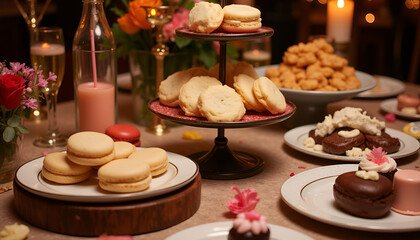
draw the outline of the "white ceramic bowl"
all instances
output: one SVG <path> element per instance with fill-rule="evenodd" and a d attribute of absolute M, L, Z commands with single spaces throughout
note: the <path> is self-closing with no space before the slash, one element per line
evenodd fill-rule
<path fill-rule="evenodd" d="M 280 88 L 281 91 L 286 99 L 292 101 L 297 107 L 295 114 L 285 123 L 288 127 L 294 127 L 322 121 L 327 113 L 327 104 L 340 101 L 354 97 L 360 93 L 374 88 L 376 84 L 374 77 L 366 73 L 360 71 L 356 71 L 356 76 L 361 80 L 361 88 L 353 90 L 346 91 L 324 92 L 320 91 L 298 90 Z M 270 67 L 278 67 L 278 63 L 277 65 L 264 66 L 255 68 L 255 69 L 259 76 L 265 76 L 265 70 Z"/>

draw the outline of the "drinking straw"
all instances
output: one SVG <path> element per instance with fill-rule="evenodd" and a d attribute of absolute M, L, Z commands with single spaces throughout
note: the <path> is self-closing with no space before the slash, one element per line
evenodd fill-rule
<path fill-rule="evenodd" d="M 90 31 L 91 44 L 91 48 L 92 62 L 93 74 L 94 88 L 97 88 L 97 79 L 96 64 L 95 49 L 94 36 L 94 32 L 92 28 Z"/>

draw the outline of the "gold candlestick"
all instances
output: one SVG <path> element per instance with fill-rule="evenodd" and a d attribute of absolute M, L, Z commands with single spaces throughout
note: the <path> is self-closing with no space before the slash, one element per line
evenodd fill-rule
<path fill-rule="evenodd" d="M 168 23 L 172 21 L 172 19 L 175 8 L 171 6 L 145 6 L 143 7 L 146 11 L 147 15 L 147 21 L 151 24 L 153 28 L 156 28 L 156 45 L 150 50 L 156 59 L 156 97 L 158 92 L 160 84 L 163 80 L 164 76 L 164 59 L 169 53 L 169 47 L 163 43 L 163 26 Z M 147 128 L 146 130 L 156 135 L 160 136 L 168 132 L 169 130 L 162 119 L 161 119 L 155 115 L 153 121 L 152 125 Z"/>

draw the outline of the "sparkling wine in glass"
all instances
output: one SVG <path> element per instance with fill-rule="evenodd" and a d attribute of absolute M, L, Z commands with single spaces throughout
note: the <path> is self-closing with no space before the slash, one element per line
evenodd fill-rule
<path fill-rule="evenodd" d="M 31 36 L 30 51 L 32 66 L 36 66 L 43 71 L 44 77 L 48 78 L 50 71 L 58 76 L 56 81 L 49 81 L 48 87 L 44 93 L 46 100 L 48 112 L 48 130 L 46 134 L 41 136 L 34 141 L 34 145 L 40 147 L 48 147 L 46 148 L 65 146 L 66 144 L 66 138 L 60 134 L 57 124 L 56 115 L 57 95 L 63 79 L 65 64 L 65 47 L 62 29 L 58 27 L 44 27 L 31 30 Z"/>

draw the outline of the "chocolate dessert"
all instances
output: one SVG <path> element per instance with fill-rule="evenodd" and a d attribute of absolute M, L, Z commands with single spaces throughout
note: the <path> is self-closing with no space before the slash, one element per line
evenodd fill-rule
<path fill-rule="evenodd" d="M 400 147 L 400 142 L 398 138 L 394 138 L 392 137 L 383 130 L 382 129 L 381 135 L 377 136 L 378 135 L 369 135 L 367 134 L 365 135 L 366 139 L 366 147 L 373 149 L 373 147 L 382 147 L 382 149 L 388 153 L 393 153 L 398 151 Z"/>
<path fill-rule="evenodd" d="M 381 175 L 376 175 L 378 176 L 377 180 L 364 179 L 357 176 L 355 171 L 344 173 L 337 177 L 333 189 L 334 196 L 336 204 L 344 211 L 356 216 L 367 218 L 379 218 L 385 216 L 389 211 L 394 200 L 393 188 L 392 183 L 389 179 Z"/>
<path fill-rule="evenodd" d="M 324 138 L 322 142 L 323 150 L 324 152 L 334 154 L 340 155 L 345 153 L 347 150 L 351 150 L 354 147 L 362 147 L 360 146 L 365 144 L 365 138 L 363 133 L 361 132 L 355 137 L 342 137 L 338 135 L 339 131 L 350 131 L 354 129 L 348 128 L 340 128 L 335 130 L 332 134 Z"/>
<path fill-rule="evenodd" d="M 311 131 L 310 129 L 309 136 L 309 137 L 313 138 L 316 144 L 322 144 L 322 142 L 325 137 L 319 136 L 320 135 L 315 135 L 315 130 L 317 129 L 312 129 Z"/>
<path fill-rule="evenodd" d="M 254 234 L 250 231 L 249 231 L 245 233 L 238 233 L 236 228 L 231 228 L 229 232 L 228 239 L 229 240 L 266 240 L 270 239 L 270 232 L 269 228 L 268 231 L 264 233 L 261 233 L 257 235 Z"/>

